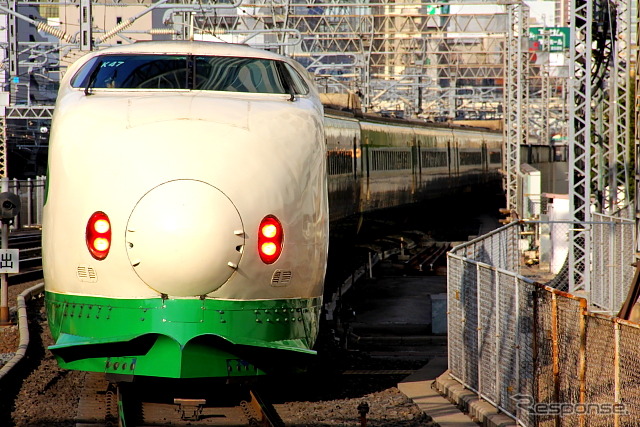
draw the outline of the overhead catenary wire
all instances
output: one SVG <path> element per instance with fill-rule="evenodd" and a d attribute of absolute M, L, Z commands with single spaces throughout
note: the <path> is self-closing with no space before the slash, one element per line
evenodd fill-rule
<path fill-rule="evenodd" d="M 102 43 L 129 27 L 138 19 L 151 11 L 157 7 L 167 2 L 169 0 L 160 0 L 139 13 L 125 20 L 118 24 L 110 30 L 106 32 L 98 39 L 98 43 Z"/>
<path fill-rule="evenodd" d="M 11 9 L 4 6 L 0 5 L 0 10 L 12 15 L 35 26 L 38 30 L 46 32 L 68 43 L 74 42 L 74 37 L 59 29 L 57 29 L 41 21 L 37 21 L 21 14 Z"/>

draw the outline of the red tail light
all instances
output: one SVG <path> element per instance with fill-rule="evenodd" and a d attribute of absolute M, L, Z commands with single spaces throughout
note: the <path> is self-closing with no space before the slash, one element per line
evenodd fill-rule
<path fill-rule="evenodd" d="M 89 251 L 94 258 L 98 260 L 104 260 L 108 254 L 111 244 L 111 226 L 108 216 L 103 212 L 98 211 L 91 215 L 86 228 L 86 241 Z"/>
<path fill-rule="evenodd" d="M 266 264 L 272 264 L 278 259 L 282 252 L 284 235 L 281 223 L 278 220 L 275 216 L 270 215 L 263 218 L 260 224 L 258 236 L 258 250 L 261 260 Z"/>

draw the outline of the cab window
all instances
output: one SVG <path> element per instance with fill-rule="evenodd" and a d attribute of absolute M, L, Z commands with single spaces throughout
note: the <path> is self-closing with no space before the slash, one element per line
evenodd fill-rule
<path fill-rule="evenodd" d="M 303 78 L 289 64 L 279 61 L 257 58 L 237 57 L 139 54 L 105 55 L 94 58 L 85 64 L 72 79 L 71 86 L 78 88 L 137 89 L 179 89 L 278 94 L 307 94 L 309 89 Z"/>

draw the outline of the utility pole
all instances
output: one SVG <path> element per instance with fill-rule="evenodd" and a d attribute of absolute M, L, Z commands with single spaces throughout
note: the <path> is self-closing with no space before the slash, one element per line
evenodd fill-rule
<path fill-rule="evenodd" d="M 81 0 L 80 3 L 80 51 L 91 51 L 93 47 L 92 30 L 92 15 L 91 0 Z"/>

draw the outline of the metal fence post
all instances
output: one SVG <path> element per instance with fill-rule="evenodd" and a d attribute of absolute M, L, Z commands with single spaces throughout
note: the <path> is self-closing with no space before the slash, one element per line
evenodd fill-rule
<path fill-rule="evenodd" d="M 33 207 L 33 182 L 31 178 L 27 178 L 27 223 L 29 226 L 33 225 L 32 211 Z"/>
<path fill-rule="evenodd" d="M 19 213 L 14 219 L 14 221 L 10 224 L 9 228 L 15 230 L 20 228 L 23 224 L 22 218 L 21 217 L 21 213 Z M 13 178 L 12 181 L 13 185 L 13 189 L 10 188 L 9 192 L 10 191 L 11 191 L 19 196 L 20 196 L 20 182 L 16 179 L 18 178 Z"/>

